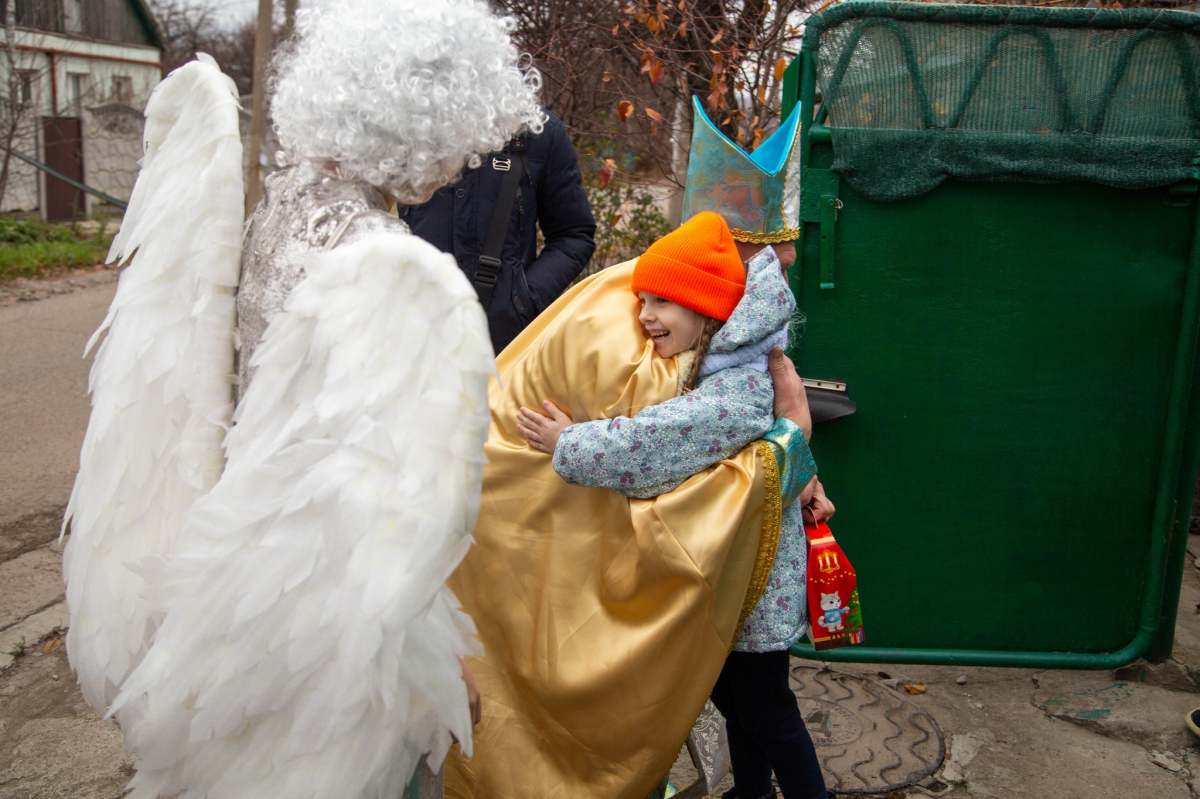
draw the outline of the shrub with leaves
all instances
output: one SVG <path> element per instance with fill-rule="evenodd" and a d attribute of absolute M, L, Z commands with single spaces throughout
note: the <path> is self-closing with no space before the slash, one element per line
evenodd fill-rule
<path fill-rule="evenodd" d="M 584 184 L 597 225 L 595 253 L 579 280 L 609 266 L 637 257 L 652 243 L 670 231 L 671 226 L 655 202 L 654 195 L 643 186 L 635 182 L 613 179 L 615 164 L 610 160 L 599 170 L 585 171 Z"/>
<path fill-rule="evenodd" d="M 73 241 L 79 237 L 78 230 L 70 225 L 57 225 L 49 224 L 36 220 L 23 220 L 0 216 L 0 245 L 25 245 L 40 242 L 54 241 L 61 242 Z"/>
<path fill-rule="evenodd" d="M 48 224 L 33 220 L 21 220 L 0 216 L 0 282 L 17 278 L 30 278 L 43 277 L 67 269 L 92 266 L 102 263 L 106 257 L 112 236 L 106 233 L 103 221 L 97 230 L 89 233 L 77 224 Z"/>

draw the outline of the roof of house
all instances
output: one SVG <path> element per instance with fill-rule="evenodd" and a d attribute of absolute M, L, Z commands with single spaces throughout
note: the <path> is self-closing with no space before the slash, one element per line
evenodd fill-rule
<path fill-rule="evenodd" d="M 62 0 L 26 0 L 16 4 L 16 25 L 21 28 L 50 32 L 66 36 L 126 44 L 145 45 L 162 49 L 164 38 L 147 0 L 81 0 L 78 17 L 66 13 Z"/>
<path fill-rule="evenodd" d="M 160 28 L 147 1 L 148 0 L 130 0 L 131 5 L 133 5 L 135 10 L 146 29 L 151 44 L 161 49 L 163 45 L 162 33 Z"/>

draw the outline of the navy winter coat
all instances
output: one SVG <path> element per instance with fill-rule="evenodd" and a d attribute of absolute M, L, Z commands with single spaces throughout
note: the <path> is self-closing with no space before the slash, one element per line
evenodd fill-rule
<path fill-rule="evenodd" d="M 550 113 L 544 131 L 536 136 L 526 135 L 528 172 L 523 176 L 501 256 L 502 263 L 488 316 L 493 345 L 497 353 L 563 292 L 569 283 L 582 271 L 594 251 L 595 222 L 582 183 L 576 152 L 559 118 Z M 460 181 L 437 191 L 429 201 L 419 206 L 400 207 L 400 214 L 415 234 L 454 257 L 469 279 L 473 279 L 504 173 L 493 168 L 493 157 L 509 158 L 507 147 L 503 154 L 487 155 L 478 169 L 466 169 Z M 546 244 L 538 254 L 535 223 L 540 227 Z"/>

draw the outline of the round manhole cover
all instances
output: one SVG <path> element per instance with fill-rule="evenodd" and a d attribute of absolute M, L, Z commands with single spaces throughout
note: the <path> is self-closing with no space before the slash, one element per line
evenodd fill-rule
<path fill-rule="evenodd" d="M 883 793 L 914 784 L 931 775 L 941 766 L 945 753 L 944 739 L 936 724 L 929 715 L 895 692 L 872 680 L 819 667 L 793 663 L 790 680 L 802 716 L 816 746 L 828 787 L 839 793 Z"/>

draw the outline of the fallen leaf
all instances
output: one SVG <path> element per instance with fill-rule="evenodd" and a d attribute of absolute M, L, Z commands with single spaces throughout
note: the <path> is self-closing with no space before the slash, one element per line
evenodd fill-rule
<path fill-rule="evenodd" d="M 910 695 L 918 695 L 926 692 L 926 687 L 924 683 L 919 683 L 903 684 L 903 689 Z"/>
<path fill-rule="evenodd" d="M 605 188 L 616 173 L 617 169 L 617 165 L 613 159 L 606 159 L 605 163 L 599 173 L 598 177 L 601 188 Z"/>
<path fill-rule="evenodd" d="M 882 671 L 878 671 L 877 676 L 882 679 L 891 679 L 891 675 L 887 673 Z"/>
<path fill-rule="evenodd" d="M 43 654 L 50 654 L 58 650 L 62 645 L 62 638 L 52 638 L 47 640 L 42 650 Z"/>
<path fill-rule="evenodd" d="M 787 64 L 785 59 L 781 57 L 776 62 L 774 68 L 774 75 L 776 80 L 782 80 L 787 67 Z"/>
<path fill-rule="evenodd" d="M 633 112 L 634 107 L 631 101 L 623 100 L 618 104 L 617 111 L 618 117 L 621 122 L 625 122 Z"/>
<path fill-rule="evenodd" d="M 664 122 L 664 117 L 658 112 L 652 108 L 646 107 L 645 111 L 648 117 L 655 121 L 660 122 Z"/>
<path fill-rule="evenodd" d="M 711 39 L 710 43 L 714 44 L 723 38 L 724 32 L 723 30 L 717 33 L 716 36 Z"/>

